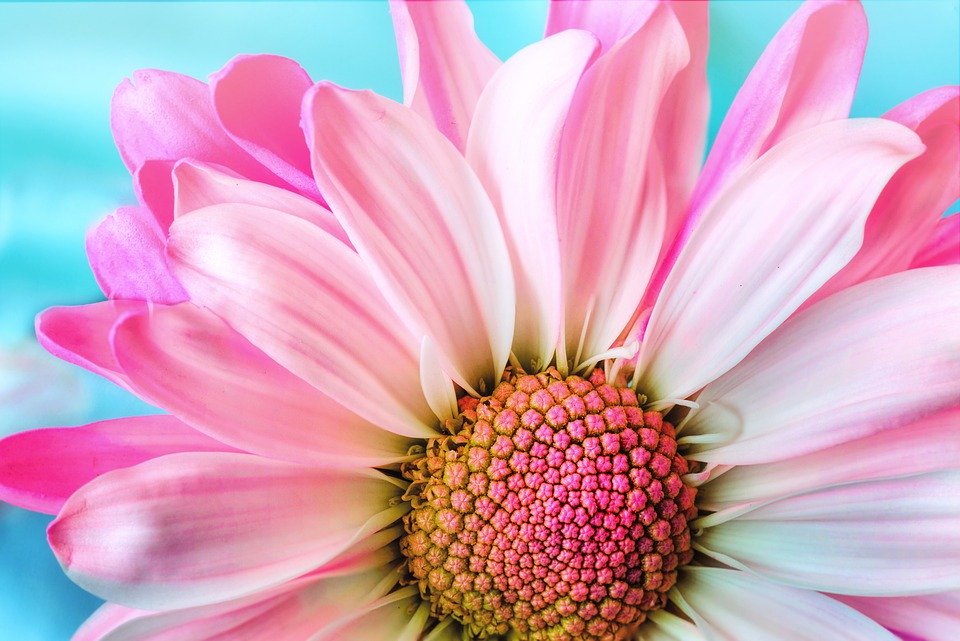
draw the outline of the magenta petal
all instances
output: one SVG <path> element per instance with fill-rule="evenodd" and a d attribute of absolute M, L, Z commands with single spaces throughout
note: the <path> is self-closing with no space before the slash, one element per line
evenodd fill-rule
<path fill-rule="evenodd" d="M 174 161 L 164 160 L 147 160 L 136 169 L 133 176 L 133 186 L 138 199 L 150 212 L 157 223 L 161 231 L 165 234 L 173 219 L 173 209 L 174 191 L 171 173 L 174 165 Z"/>
<path fill-rule="evenodd" d="M 300 127 L 300 109 L 303 97 L 312 82 L 305 70 L 295 61 L 277 55 L 242 55 L 234 58 L 221 70 L 210 77 L 210 87 L 214 108 L 221 124 L 230 136 L 244 149 L 274 173 L 305 195 L 322 202 L 321 195 L 313 178 L 309 152 L 303 132 Z"/>
<path fill-rule="evenodd" d="M 107 420 L 78 427 L 48 428 L 18 433 L 0 441 L 0 459 L 4 462 L 0 469 L 0 500 L 27 509 L 55 515 L 70 495 L 88 482 L 108 471 L 132 466 L 165 454 L 193 451 L 235 451 L 229 447 L 194 430 L 172 416 L 156 415 Z"/>
<path fill-rule="evenodd" d="M 113 214 L 106 217 L 88 232 L 86 243 L 88 258 L 96 280 L 108 298 L 140 300 L 169 304 L 185 301 L 189 297 L 168 268 L 165 256 L 165 240 L 157 222 L 145 208 L 121 207 Z"/>
<path fill-rule="evenodd" d="M 938 221 L 933 235 L 919 251 L 911 264 L 911 268 L 927 267 L 941 265 L 960 264 L 960 214 L 955 213 Z"/>

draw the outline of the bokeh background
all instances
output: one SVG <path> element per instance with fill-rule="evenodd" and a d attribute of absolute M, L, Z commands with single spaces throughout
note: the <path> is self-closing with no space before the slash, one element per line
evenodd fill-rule
<path fill-rule="evenodd" d="M 127 174 L 113 146 L 108 121 L 110 95 L 119 81 L 139 67 L 164 68 L 204 79 L 237 53 L 275 53 L 298 59 L 315 80 L 326 78 L 351 87 L 371 89 L 400 100 L 401 90 L 391 24 L 386 2 L 328 2 L 0 3 L 0 436 L 32 427 L 78 424 L 100 419 L 154 411 L 107 382 L 56 361 L 34 344 L 33 318 L 42 308 L 56 304 L 83 304 L 103 299 L 84 258 L 84 232 L 95 220 L 134 198 Z M 853 116 L 878 115 L 924 89 L 960 82 L 960 1 L 866 0 L 870 40 Z M 50 518 L 0 504 L 0 641 L 63 641 L 100 602 L 67 582 L 46 545 L 45 528 Z M 712 5 L 709 74 L 713 96 L 711 138 L 738 88 L 768 40 L 800 3 L 793 1 L 720 1 Z M 503 1 L 471 1 L 479 35 L 503 59 L 542 35 L 546 1 Z"/>

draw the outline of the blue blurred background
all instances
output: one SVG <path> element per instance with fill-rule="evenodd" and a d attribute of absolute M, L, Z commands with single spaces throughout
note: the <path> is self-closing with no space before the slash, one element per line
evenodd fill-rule
<path fill-rule="evenodd" d="M 401 91 L 390 19 L 385 2 L 159 3 L 3 3 L 0 9 L 0 435 L 45 425 L 68 425 L 153 410 L 86 372 L 61 364 L 33 344 L 33 317 L 47 305 L 89 303 L 102 298 L 85 261 L 83 238 L 88 225 L 120 204 L 134 200 L 127 174 L 113 146 L 108 121 L 109 100 L 116 83 L 139 67 L 164 68 L 204 78 L 237 53 L 271 52 L 298 59 L 315 79 L 327 78 L 348 86 L 370 88 L 399 100 Z M 960 4 L 957 0 L 865 2 L 872 34 L 854 111 L 855 116 L 877 115 L 924 89 L 960 82 Z M 44 531 L 49 518 L 0 504 L 0 641 L 61 641 L 100 603 L 66 581 L 47 547 Z M 714 99 L 710 127 L 712 136 L 733 96 L 767 41 L 797 6 L 798 2 L 725 1 L 712 6 L 709 72 Z M 502 59 L 541 36 L 546 2 L 471 2 L 480 35 Z"/>

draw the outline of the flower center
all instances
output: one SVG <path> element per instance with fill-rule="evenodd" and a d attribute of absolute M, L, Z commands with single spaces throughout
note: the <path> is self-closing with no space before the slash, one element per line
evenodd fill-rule
<path fill-rule="evenodd" d="M 403 466 L 403 475 L 412 482 L 406 496 L 414 508 L 404 519 L 406 534 L 400 544 L 406 563 L 406 582 L 416 585 L 437 619 L 452 617 L 463 624 L 469 638 L 488 639 L 513 633 L 518 641 L 602 640 L 626 638 L 650 611 L 664 607 L 668 590 L 676 583 L 678 569 L 693 558 L 688 521 L 696 516 L 695 490 L 681 481 L 688 464 L 678 453 L 674 429 L 658 412 L 643 411 L 632 388 L 608 384 L 599 367 L 589 378 L 562 375 L 555 369 L 536 375 L 507 375 L 489 398 L 460 398 L 461 419 L 449 428 L 455 434 L 430 439 L 424 456 Z"/>

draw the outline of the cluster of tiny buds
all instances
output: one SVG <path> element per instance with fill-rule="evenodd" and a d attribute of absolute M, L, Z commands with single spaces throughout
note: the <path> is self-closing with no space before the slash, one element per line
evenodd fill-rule
<path fill-rule="evenodd" d="M 489 397 L 460 399 L 461 415 L 451 435 L 431 439 L 423 456 L 403 466 L 402 472 L 411 485 L 405 497 L 413 506 L 404 520 L 406 534 L 400 541 L 406 563 L 405 582 L 416 585 L 437 619 L 452 617 L 461 623 L 468 639 L 514 638 L 523 641 L 606 641 L 627 638 L 652 610 L 664 607 L 668 590 L 676 583 L 678 569 L 693 558 L 689 521 L 696 516 L 695 490 L 681 480 L 688 470 L 686 460 L 678 454 L 674 428 L 657 412 L 645 411 L 632 388 L 608 383 L 599 367 L 588 377 L 566 376 L 554 369 L 535 375 L 507 373 Z"/>

